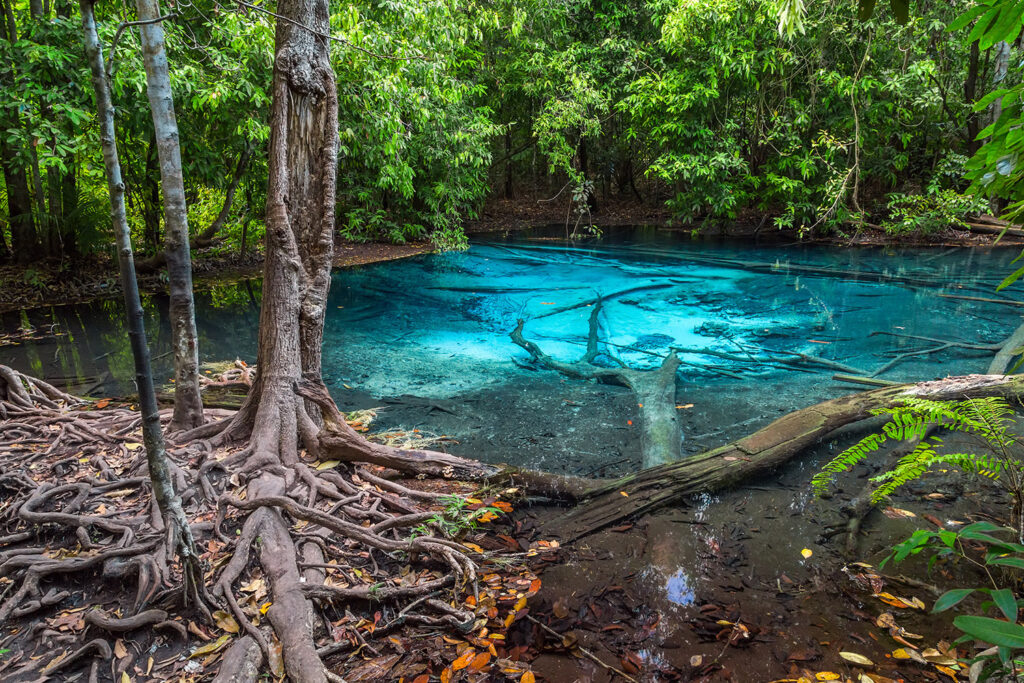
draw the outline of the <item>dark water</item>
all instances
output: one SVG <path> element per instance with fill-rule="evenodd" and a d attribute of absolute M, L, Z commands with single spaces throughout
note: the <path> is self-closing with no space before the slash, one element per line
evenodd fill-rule
<path fill-rule="evenodd" d="M 1024 298 L 1015 288 L 996 295 L 995 287 L 1010 270 L 1015 250 L 901 249 L 760 245 L 695 241 L 684 235 L 651 229 L 613 231 L 600 240 L 572 244 L 537 234 L 476 240 L 467 253 L 422 256 L 335 272 L 328 311 L 324 348 L 324 378 L 343 406 L 372 403 L 403 395 L 475 403 L 471 412 L 427 410 L 416 418 L 419 425 L 439 424 L 468 448 L 496 448 L 495 460 L 517 459 L 518 444 L 535 428 L 525 416 L 531 410 L 543 419 L 588 397 L 567 400 L 567 392 L 599 390 L 546 372 L 531 372 L 514 363 L 527 357 L 508 337 L 519 318 L 527 319 L 525 334 L 553 356 L 572 361 L 586 350 L 588 305 L 549 316 L 554 310 L 608 296 L 598 323 L 605 362 L 644 367 L 658 364 L 670 348 L 683 349 L 679 402 L 695 405 L 690 434 L 747 423 L 851 390 L 830 379 L 837 369 L 811 363 L 795 367 L 780 362 L 802 354 L 869 375 L 900 354 L 926 350 L 938 344 L 919 337 L 970 344 L 999 343 L 1020 323 L 1024 308 L 949 297 Z M 4 333 L 29 325 L 43 336 L 35 341 L 0 347 L 0 362 L 97 394 L 129 394 L 132 364 L 119 299 L 2 315 Z M 260 290 L 257 282 L 224 285 L 196 295 L 202 360 L 254 359 Z M 911 356 L 880 376 L 892 380 L 927 379 L 953 374 L 986 371 L 991 351 L 952 347 L 937 353 Z M 160 380 L 170 378 L 169 333 L 166 297 L 153 296 L 144 303 Z M 598 409 L 574 411 L 579 423 L 556 432 L 571 441 L 573 431 L 586 432 L 590 444 L 613 440 L 605 430 L 619 418 Z M 502 410 L 529 393 L 522 417 L 501 426 L 503 442 L 480 436 L 506 417 Z M 629 435 L 618 435 L 617 454 L 631 458 Z M 621 409 L 629 397 L 609 388 Z M 594 462 L 615 456 L 602 450 Z M 399 409 L 391 420 L 408 419 Z"/>

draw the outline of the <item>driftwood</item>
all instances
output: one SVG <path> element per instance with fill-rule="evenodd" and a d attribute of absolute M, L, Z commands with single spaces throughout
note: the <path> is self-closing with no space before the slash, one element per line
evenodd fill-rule
<path fill-rule="evenodd" d="M 680 459 L 682 438 L 675 401 L 675 377 L 680 361 L 673 350 L 656 370 L 637 370 L 621 364 L 617 367 L 605 367 L 594 364 L 600 354 L 598 332 L 598 320 L 604 299 L 598 298 L 593 304 L 588 323 L 589 329 L 586 353 L 578 360 L 573 362 L 560 361 L 544 353 L 538 345 L 523 336 L 524 320 L 520 319 L 510 336 L 513 342 L 528 352 L 533 360 L 543 366 L 575 379 L 587 379 L 610 380 L 623 384 L 632 390 L 637 399 L 642 460 L 644 467 L 651 467 Z"/>
<path fill-rule="evenodd" d="M 1015 397 L 1024 392 L 1024 377 L 995 375 L 971 375 L 929 382 L 885 387 L 834 399 L 788 414 L 749 436 L 684 460 L 651 468 L 596 486 L 585 493 L 579 506 L 547 526 L 546 531 L 565 539 L 576 539 L 634 516 L 654 511 L 695 494 L 723 490 L 776 469 L 836 429 L 870 417 L 872 410 L 892 406 L 908 395 L 940 400 L 950 400 L 987 396 Z"/>

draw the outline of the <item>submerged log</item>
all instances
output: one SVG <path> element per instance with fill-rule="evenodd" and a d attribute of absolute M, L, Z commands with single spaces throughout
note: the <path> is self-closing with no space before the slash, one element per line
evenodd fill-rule
<path fill-rule="evenodd" d="M 665 358 L 659 368 L 652 370 L 638 370 L 624 366 L 614 367 L 598 366 L 594 362 L 599 355 L 598 320 L 602 308 L 603 298 L 594 299 L 588 323 L 589 328 L 587 350 L 579 360 L 572 362 L 560 361 L 548 355 L 535 343 L 524 338 L 523 331 L 525 321 L 521 319 L 510 335 L 513 342 L 528 352 L 534 361 L 547 368 L 574 379 L 611 380 L 632 389 L 637 402 L 642 461 L 644 467 L 651 467 L 679 460 L 682 456 L 682 433 L 675 405 L 676 373 L 681 363 L 674 350 Z"/>
<path fill-rule="evenodd" d="M 687 459 L 651 468 L 596 486 L 585 494 L 582 503 L 564 516 L 546 526 L 545 531 L 567 540 L 576 539 L 631 517 L 651 512 L 695 494 L 720 491 L 776 469 L 836 429 L 870 417 L 872 410 L 891 406 L 910 396 L 941 400 L 952 400 L 989 396 L 1015 397 L 1024 392 L 1024 376 L 971 375 L 934 381 L 885 387 L 834 399 L 788 414 L 749 436 Z"/>

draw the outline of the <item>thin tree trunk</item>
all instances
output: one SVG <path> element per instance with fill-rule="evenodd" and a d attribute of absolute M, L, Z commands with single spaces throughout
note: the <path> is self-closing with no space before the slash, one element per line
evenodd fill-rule
<path fill-rule="evenodd" d="M 221 210 L 215 220 L 201 233 L 197 237 L 195 241 L 197 246 L 204 246 L 209 245 L 223 227 L 229 217 L 232 207 L 235 194 L 248 166 L 252 153 L 252 144 L 247 140 L 244 149 L 240 156 L 231 182 L 225 192 L 225 198 Z"/>
<path fill-rule="evenodd" d="M 967 116 L 966 124 L 968 141 L 968 155 L 973 156 L 977 151 L 980 145 L 976 139 L 979 131 L 979 121 L 978 112 L 973 111 L 973 105 L 976 99 L 980 53 L 978 40 L 971 43 L 967 75 L 964 82 L 964 102 L 971 107 L 970 112 Z"/>
<path fill-rule="evenodd" d="M 14 149 L 8 143 L 0 143 L 0 155 L 2 159 L 5 183 L 7 190 L 8 211 L 11 228 L 11 247 L 16 261 L 20 263 L 30 263 L 38 256 L 38 240 L 32 215 L 32 209 L 27 177 Z M 6 122 L 13 126 L 21 126 L 16 113 L 7 112 Z"/>
<path fill-rule="evenodd" d="M 119 255 L 120 276 L 128 319 L 129 336 L 134 360 L 141 413 L 143 418 L 142 431 L 153 494 L 163 520 L 174 532 L 174 550 L 184 566 L 186 595 L 198 600 L 201 590 L 202 574 L 193 537 L 179 497 L 173 487 L 159 416 L 141 303 L 135 274 L 130 235 L 124 201 L 124 190 L 114 132 L 114 116 L 109 87 L 104 72 L 102 50 L 97 33 L 91 0 L 80 0 L 86 53 L 89 59 L 101 128 L 101 142 L 111 204 L 111 213 Z"/>
<path fill-rule="evenodd" d="M 5 262 L 10 259 L 10 250 L 7 243 L 3 228 L 4 227 L 0 226 L 0 263 Z"/>
<path fill-rule="evenodd" d="M 136 0 L 139 20 L 151 22 L 140 26 L 149 99 L 159 155 L 165 219 L 165 253 L 167 262 L 175 372 L 175 400 L 170 429 L 175 430 L 193 429 L 203 423 L 203 410 L 199 384 L 198 343 L 195 319 L 187 212 L 178 133 L 166 55 L 163 25 L 157 20 L 161 15 L 157 0 Z"/>
<path fill-rule="evenodd" d="M 27 177 L 16 150 L 5 142 L 0 142 L 0 160 L 2 164 L 7 196 L 9 222 L 11 227 L 11 247 L 15 260 L 21 263 L 29 263 L 38 256 L 38 240 L 32 216 L 31 197 L 29 190 Z M 6 39 L 12 43 L 18 40 L 16 21 L 11 0 L 3 0 L 2 5 L 5 27 Z M 21 125 L 19 113 L 17 107 L 11 107 L 4 111 L 0 124 L 6 129 L 20 129 Z M 13 69 L 4 73 L 2 85 L 13 90 L 14 86 Z"/>

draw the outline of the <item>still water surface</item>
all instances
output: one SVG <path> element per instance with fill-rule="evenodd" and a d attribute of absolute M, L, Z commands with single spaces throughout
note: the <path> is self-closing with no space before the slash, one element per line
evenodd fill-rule
<path fill-rule="evenodd" d="M 994 288 L 1011 269 L 1016 250 L 839 248 L 808 245 L 755 245 L 690 239 L 688 235 L 645 228 L 609 231 L 601 240 L 571 243 L 539 233 L 477 239 L 466 253 L 427 255 L 335 272 L 325 328 L 324 378 L 343 406 L 352 404 L 349 393 L 380 400 L 403 395 L 449 400 L 487 392 L 518 391 L 562 381 L 551 373 L 524 369 L 527 356 L 507 336 L 520 318 L 526 319 L 525 335 L 555 357 L 572 361 L 585 351 L 590 301 L 607 296 L 598 323 L 604 362 L 643 367 L 655 365 L 673 348 L 681 353 L 680 402 L 697 404 L 717 421 L 748 422 L 767 406 L 792 410 L 852 389 L 830 379 L 838 371 L 872 374 L 901 354 L 924 351 L 944 341 L 977 344 L 1000 343 L 1020 322 L 1024 308 L 957 297 L 1024 298 L 1014 287 L 997 295 Z M 31 342 L 0 348 L 0 362 L 97 394 L 129 394 L 133 369 L 119 299 L 5 314 L 0 319 L 4 332 L 27 326 L 56 333 Z M 260 291 L 258 281 L 222 285 L 196 295 L 202 361 L 241 359 L 254 362 Z M 986 370 L 990 351 L 953 347 L 940 352 L 908 356 L 880 375 L 889 380 L 925 379 Z M 160 379 L 170 378 L 169 326 L 165 296 L 146 298 L 147 322 Z M 790 365 L 800 353 L 826 362 Z M 495 459 L 514 459 L 514 453 L 501 453 Z"/>

